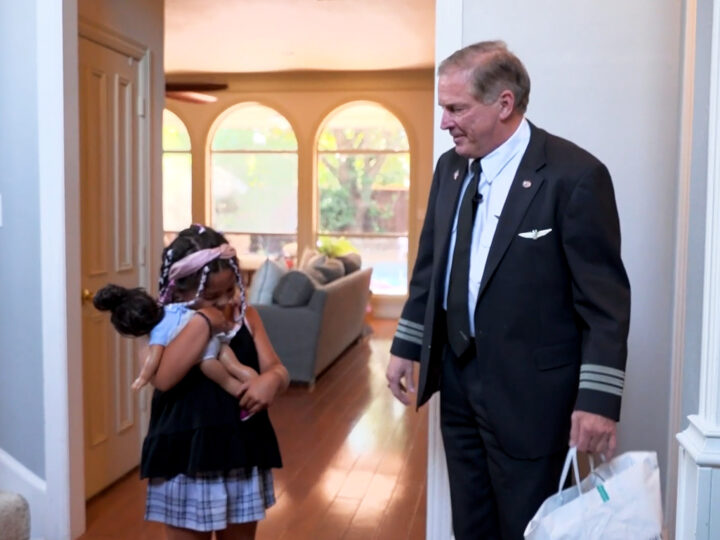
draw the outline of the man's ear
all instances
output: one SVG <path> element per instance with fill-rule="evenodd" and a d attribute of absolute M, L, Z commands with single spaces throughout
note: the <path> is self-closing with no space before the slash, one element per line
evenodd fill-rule
<path fill-rule="evenodd" d="M 500 119 L 505 120 L 511 116 L 514 110 L 515 101 L 515 97 L 513 93 L 508 89 L 502 91 L 497 100 L 500 106 Z"/>

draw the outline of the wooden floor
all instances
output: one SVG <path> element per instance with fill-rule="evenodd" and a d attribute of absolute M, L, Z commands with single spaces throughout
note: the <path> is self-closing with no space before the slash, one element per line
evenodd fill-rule
<path fill-rule="evenodd" d="M 259 524 L 258 540 L 405 539 L 419 540 L 425 537 L 427 434 L 427 407 L 415 412 L 414 407 L 405 408 L 392 398 L 384 376 L 394 321 L 371 320 L 372 334 L 360 341 L 319 378 L 312 393 L 307 388 L 293 386 L 273 405 L 270 412 L 281 446 L 284 468 L 275 472 L 276 505 L 269 510 L 267 519 Z M 162 539 L 162 526 L 143 521 L 145 482 L 138 479 L 136 470 L 88 502 L 87 509 L 87 531 L 80 539 Z"/>

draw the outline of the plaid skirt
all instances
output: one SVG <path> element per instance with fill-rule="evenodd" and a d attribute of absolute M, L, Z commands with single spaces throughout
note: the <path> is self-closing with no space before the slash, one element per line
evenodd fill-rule
<path fill-rule="evenodd" d="M 155 521 L 176 527 L 200 531 L 210 531 L 226 529 L 229 524 L 257 521 L 265 517 L 265 510 L 275 503 L 272 470 L 254 468 L 234 469 L 225 474 L 221 473 L 201 473 L 191 476 L 180 474 L 170 479 L 150 478 L 148 482 L 145 519 L 149 521 Z"/>

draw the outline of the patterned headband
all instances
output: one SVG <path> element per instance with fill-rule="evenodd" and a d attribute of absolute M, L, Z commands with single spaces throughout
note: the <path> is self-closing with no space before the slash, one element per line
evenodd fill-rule
<path fill-rule="evenodd" d="M 171 283 L 178 279 L 191 275 L 195 273 L 204 267 L 210 262 L 218 258 L 225 259 L 233 259 L 236 255 L 236 251 L 231 245 L 226 243 L 214 248 L 203 249 L 188 255 L 176 262 L 170 267 L 169 274 L 169 278 Z"/>

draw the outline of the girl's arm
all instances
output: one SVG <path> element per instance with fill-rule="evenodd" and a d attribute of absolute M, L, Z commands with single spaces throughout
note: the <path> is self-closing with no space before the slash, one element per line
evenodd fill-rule
<path fill-rule="evenodd" d="M 156 372 L 159 366 L 160 360 L 163 354 L 164 346 L 157 344 L 149 345 L 149 351 L 142 368 L 138 376 L 132 384 L 132 389 L 138 391 L 148 383 Z"/>
<path fill-rule="evenodd" d="M 225 391 L 235 397 L 238 397 L 243 390 L 242 383 L 236 378 L 216 359 L 205 358 L 200 364 L 200 368 L 204 375 L 220 386 Z"/>
<path fill-rule="evenodd" d="M 259 375 L 256 371 L 250 367 L 243 364 L 239 361 L 232 350 L 227 344 L 223 344 L 220 349 L 218 360 L 232 376 L 241 382 L 246 382 Z"/>
<path fill-rule="evenodd" d="M 289 383 L 289 376 L 287 371 L 280 361 L 274 350 L 257 311 L 249 305 L 246 311 L 246 319 L 253 336 L 259 359 L 260 375 L 253 379 L 243 384 L 245 390 L 240 400 L 240 406 L 253 414 L 268 407 L 274 401 L 275 397 L 284 391 Z"/>
<path fill-rule="evenodd" d="M 162 361 L 155 375 L 151 380 L 154 387 L 162 391 L 167 391 L 180 381 L 195 364 L 199 362 L 211 335 L 215 333 L 228 330 L 230 325 L 221 311 L 214 307 L 210 306 L 201 309 L 196 312 L 177 336 L 167 345 L 162 356 Z"/>

